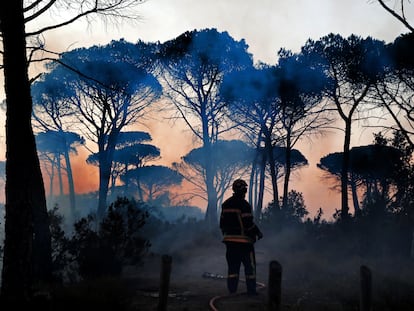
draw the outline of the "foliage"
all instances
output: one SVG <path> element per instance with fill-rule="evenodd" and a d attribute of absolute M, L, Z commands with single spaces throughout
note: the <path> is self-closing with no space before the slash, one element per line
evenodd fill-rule
<path fill-rule="evenodd" d="M 59 214 L 59 208 L 56 204 L 52 209 L 48 211 L 50 223 L 50 227 L 52 247 L 52 261 L 53 267 L 52 269 L 55 279 L 61 282 L 66 279 L 71 278 L 73 273 L 71 264 L 72 262 L 71 256 L 69 254 L 69 250 L 71 247 L 70 243 L 70 239 L 66 235 L 65 231 L 63 228 L 63 216 Z"/>
<path fill-rule="evenodd" d="M 303 220 L 305 216 L 309 214 L 309 213 L 306 208 L 306 207 L 302 193 L 295 190 L 291 190 L 288 194 L 288 198 L 286 207 L 283 211 L 287 218 L 298 221 Z"/>
<path fill-rule="evenodd" d="M 161 73 L 160 77 L 165 85 L 164 94 L 174 106 L 177 118 L 182 118 L 193 134 L 207 151 L 204 175 L 204 182 L 207 193 L 208 204 L 205 218 L 213 225 L 217 219 L 217 204 L 218 200 L 214 182 L 217 173 L 214 169 L 213 159 L 210 158 L 210 148 L 223 134 L 231 129 L 226 113 L 227 109 L 220 96 L 220 87 L 224 75 L 230 72 L 239 70 L 253 65 L 252 56 L 247 51 L 248 47 L 244 40 L 236 41 L 226 32 L 220 32 L 213 28 L 200 30 L 188 31 L 174 39 L 161 44 L 158 54 L 161 66 Z"/>
<path fill-rule="evenodd" d="M 62 219 L 57 213 L 56 207 L 51 212 L 51 228 L 53 240 L 53 258 L 55 274 L 62 279 L 75 279 L 74 274 L 78 274 L 81 278 L 86 279 L 108 276 L 118 276 L 125 265 L 136 265 L 140 263 L 143 256 L 150 246 L 149 241 L 142 237 L 142 228 L 145 224 L 148 215 L 137 202 L 124 198 L 119 198 L 110 205 L 106 217 L 98 224 L 92 215 L 82 218 L 74 224 L 74 231 L 71 238 L 66 237 L 64 232 L 61 228 Z"/>
<path fill-rule="evenodd" d="M 304 199 L 302 193 L 295 190 L 291 190 L 288 194 L 287 203 L 286 207 L 282 209 L 277 209 L 273 202 L 269 203 L 269 204 L 266 210 L 262 212 L 262 216 L 261 221 L 265 226 L 277 228 L 278 231 L 284 226 L 288 226 L 292 224 L 299 224 L 304 222 L 306 217 L 309 213 L 306 207 Z"/>
<path fill-rule="evenodd" d="M 155 165 L 151 165 L 136 168 L 128 170 L 125 174 L 120 177 L 123 182 L 128 181 L 136 187 L 140 187 L 145 193 L 145 199 L 149 201 L 153 201 L 167 192 L 167 189 L 173 186 L 182 184 L 183 177 L 176 171 L 172 169 L 165 166 Z"/>
<path fill-rule="evenodd" d="M 194 186 L 196 194 L 202 198 L 206 199 L 205 173 L 209 159 L 213 169 L 216 173 L 214 179 L 214 188 L 217 194 L 217 197 L 221 200 L 229 186 L 236 176 L 243 176 L 253 160 L 255 151 L 244 142 L 240 140 L 219 140 L 210 146 L 209 152 L 205 147 L 194 148 L 181 158 L 183 160 L 179 163 L 173 163 L 174 168 L 190 183 Z"/>
<path fill-rule="evenodd" d="M 407 72 L 412 74 L 412 72 L 414 69 L 414 63 L 411 57 L 410 51 L 412 51 L 414 47 L 414 33 L 406 33 L 408 34 L 403 34 L 398 37 L 394 40 L 393 44 L 389 46 L 391 56 L 395 66 L 395 68 L 404 71 L 406 70 Z"/>

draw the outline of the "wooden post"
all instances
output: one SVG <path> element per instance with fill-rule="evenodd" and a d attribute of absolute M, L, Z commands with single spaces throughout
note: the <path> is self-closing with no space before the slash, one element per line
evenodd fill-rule
<path fill-rule="evenodd" d="M 278 261 L 271 261 L 269 267 L 268 291 L 268 298 L 267 311 L 281 311 L 281 291 L 282 271 L 282 267 Z"/>
<path fill-rule="evenodd" d="M 360 268 L 360 311 L 371 311 L 372 309 L 372 276 L 371 272 L 369 268 L 363 265 Z"/>
<path fill-rule="evenodd" d="M 166 311 L 167 309 L 167 303 L 169 291 L 169 286 L 171 270 L 172 261 L 172 257 L 168 255 L 163 255 L 162 258 L 161 267 L 160 280 L 159 297 L 159 301 L 157 311 Z"/>

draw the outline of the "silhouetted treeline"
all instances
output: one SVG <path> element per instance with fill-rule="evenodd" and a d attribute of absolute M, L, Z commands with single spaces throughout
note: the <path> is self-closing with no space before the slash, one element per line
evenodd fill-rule
<path fill-rule="evenodd" d="M 405 35 L 388 44 L 370 37 L 364 38 L 353 35 L 346 38 L 339 35 L 330 34 L 317 40 L 309 39 L 297 54 L 281 48 L 275 65 L 253 64 L 252 55 L 247 52 L 248 46 L 244 40 L 236 41 L 226 32 L 219 32 L 215 29 L 189 31 L 165 43 L 157 43 L 114 41 L 105 46 L 78 49 L 64 53 L 57 62 L 48 65 L 51 70 L 32 86 L 35 108 L 35 121 L 47 132 L 57 127 L 50 120 L 59 118 L 60 131 L 65 131 L 66 119 L 80 126 L 90 124 L 88 139 L 96 142 L 100 149 L 87 162 L 98 166 L 101 182 L 99 188 L 100 211 L 102 215 L 108 192 L 114 190 L 117 179 L 124 184 L 124 194 L 136 195 L 140 200 L 153 200 L 155 188 L 143 184 L 144 167 L 148 166 L 147 176 L 159 174 L 149 163 L 158 157 L 150 155 L 139 140 L 122 143 L 117 141 L 127 124 L 140 124 L 144 115 L 159 108 L 155 100 L 163 99 L 162 104 L 172 107 L 171 115 L 183 119 L 200 143 L 198 163 L 190 162 L 189 154 L 184 156 L 182 163 L 173 163 L 172 169 L 185 180 L 193 184 L 194 191 L 188 198 L 195 195 L 204 197 L 207 201 L 206 218 L 213 227 L 223 194 L 234 176 L 241 176 L 250 180 L 249 200 L 253 203 L 257 217 L 262 212 L 266 180 L 271 181 L 272 207 L 280 211 L 287 208 L 291 171 L 307 164 L 307 159 L 296 163 L 294 146 L 325 130 L 335 122 L 343 121 L 344 147 L 337 167 L 342 197 L 340 209 L 342 219 L 350 217 L 348 192 L 351 188 L 353 193 L 364 191 L 362 183 L 355 183 L 350 165 L 352 126 L 358 119 L 365 118 L 367 125 L 375 121 L 373 110 L 380 114 L 386 108 L 392 116 L 404 111 L 404 102 L 396 103 L 405 92 L 392 94 L 393 86 L 405 83 L 401 75 L 408 75 L 410 65 L 400 60 L 409 37 Z M 225 146 L 220 142 L 230 134 L 239 137 L 252 150 L 240 151 L 247 156 L 237 167 L 229 168 L 238 151 L 230 149 L 229 153 L 223 153 Z M 410 146 L 410 132 L 397 121 L 395 126 Z M 229 158 L 229 164 L 225 167 L 218 157 Z M 354 209 L 359 212 L 359 202 L 354 198 Z M 61 163 L 59 155 L 51 166 Z M 167 191 L 172 182 L 165 184 L 163 192 Z M 95 96 L 96 92 L 108 94 L 104 96 Z M 279 188 L 281 181 L 283 185 L 281 195 Z M 389 128 L 384 127 L 384 135 Z"/>
<path fill-rule="evenodd" d="M 120 137 L 127 127 L 142 121 L 143 117 L 155 103 L 172 104 L 178 117 L 183 118 L 205 152 L 204 159 L 190 164 L 200 164 L 203 172 L 201 187 L 207 200 L 206 220 L 211 229 L 215 227 L 219 203 L 219 192 L 233 176 L 248 177 L 251 191 L 249 196 L 257 211 L 262 211 L 266 180 L 270 179 L 273 199 L 270 213 L 281 220 L 289 211 L 289 180 L 294 163 L 291 156 L 297 143 L 337 121 L 343 122 L 344 137 L 340 174 L 341 205 L 337 216 L 341 223 L 348 224 L 360 217 L 349 213 L 348 198 L 351 175 L 358 171 L 352 165 L 350 144 L 354 122 L 364 119 L 367 125 L 374 112 L 387 112 L 392 124 L 384 127 L 384 136 L 390 128 L 399 130 L 400 141 L 412 149 L 411 108 L 413 67 L 408 54 L 412 46 L 413 34 L 402 35 L 390 44 L 371 38 L 360 38 L 354 34 L 346 38 L 331 33 L 317 40 L 309 39 L 298 53 L 280 49 L 276 65 L 253 64 L 251 55 L 247 51 L 248 46 L 244 40 L 236 41 L 228 33 L 210 29 L 189 31 L 165 43 L 154 43 L 114 41 L 103 47 L 95 46 L 62 53 L 30 91 L 28 64 L 38 48 L 43 49 L 43 42 L 33 48 L 27 45 L 27 39 L 62 26 L 88 14 L 110 14 L 122 16 L 121 11 L 133 5 L 134 1 L 120 1 L 114 6 L 99 1 L 87 11 L 83 5 L 67 7 L 74 11 L 74 19 L 26 34 L 24 24 L 39 16 L 36 5 L 24 8 L 21 1 L 0 9 L 7 109 L 6 214 L 2 298 L 15 302 L 31 300 L 33 285 L 38 281 L 48 282 L 51 277 L 51 239 L 44 187 L 31 120 L 35 121 L 40 135 L 49 131 L 79 135 L 75 140 L 68 140 L 64 150 L 49 150 L 50 176 L 54 176 L 54 168 L 60 173 L 66 170 L 71 194 L 71 207 L 74 219 L 78 217 L 74 197 L 76 181 L 72 180 L 71 168 L 68 156 L 75 146 L 84 139 L 94 144 L 99 170 L 97 216 L 100 221 L 108 216 L 108 196 L 111 178 L 116 180 L 123 169 L 127 171 L 129 163 L 115 157 Z M 354 193 L 365 191 L 365 198 L 361 207 L 361 217 L 374 216 L 381 210 L 381 219 L 401 218 L 412 227 L 412 166 L 410 161 L 403 161 L 397 169 L 401 177 L 391 181 L 383 176 L 365 180 Z M 216 166 L 214 148 L 224 137 L 225 133 L 238 136 L 255 151 L 249 166 L 235 167 L 225 174 Z M 139 177 L 135 176 L 138 192 L 147 189 L 149 199 L 155 186 L 149 178 L 144 187 Z M 283 148 L 284 156 L 282 160 L 275 158 L 276 147 Z M 401 156 L 410 159 L 413 151 L 407 147 Z M 283 192 L 279 195 L 278 182 L 283 176 Z M 36 99 L 39 109 L 32 109 L 32 99 Z M 399 18 L 412 31 L 403 14 Z M 143 162 L 134 162 L 135 168 L 143 168 Z M 164 188 L 159 198 L 165 198 L 167 192 Z M 245 97 L 235 90 L 247 90 Z M 191 174 L 180 176 L 191 181 Z M 166 174 L 177 176 L 167 168 Z M 179 176 L 173 183 L 180 183 Z"/>

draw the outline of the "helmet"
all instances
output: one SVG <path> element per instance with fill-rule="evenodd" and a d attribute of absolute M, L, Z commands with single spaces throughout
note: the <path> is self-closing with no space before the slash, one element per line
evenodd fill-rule
<path fill-rule="evenodd" d="M 238 179 L 233 182 L 232 188 L 235 193 L 245 193 L 247 190 L 247 184 L 244 180 L 240 179 Z"/>

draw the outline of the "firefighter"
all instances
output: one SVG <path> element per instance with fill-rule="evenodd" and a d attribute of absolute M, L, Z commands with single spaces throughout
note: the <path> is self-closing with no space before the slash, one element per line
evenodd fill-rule
<path fill-rule="evenodd" d="M 230 294 L 236 293 L 239 280 L 239 275 L 241 264 L 243 263 L 246 281 L 247 295 L 257 295 L 256 288 L 256 268 L 254 244 L 256 239 L 260 239 L 264 236 L 253 220 L 252 209 L 251 205 L 244 199 L 247 191 L 247 183 L 241 179 L 237 179 L 232 184 L 233 195 L 223 202 L 220 220 L 220 228 L 223 234 L 223 242 L 226 246 L 226 257 L 228 268 L 227 287 Z"/>

